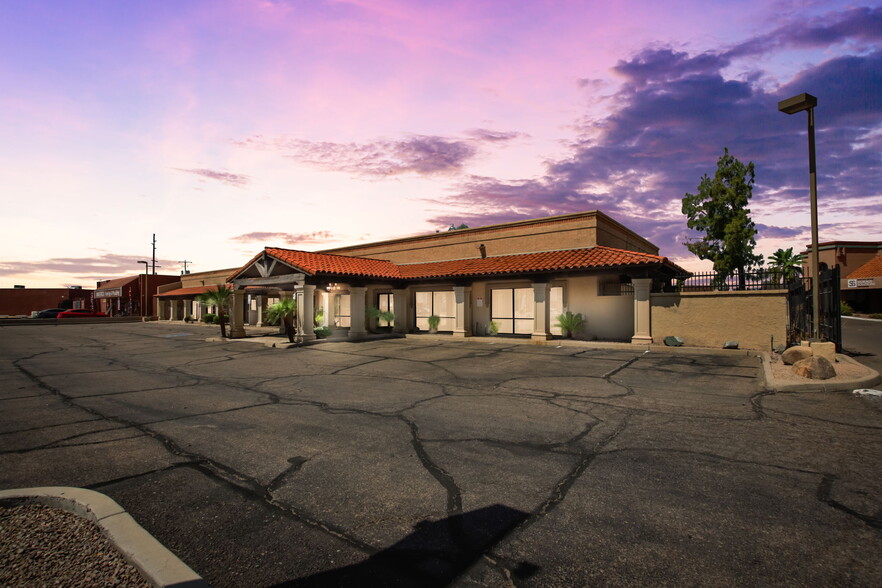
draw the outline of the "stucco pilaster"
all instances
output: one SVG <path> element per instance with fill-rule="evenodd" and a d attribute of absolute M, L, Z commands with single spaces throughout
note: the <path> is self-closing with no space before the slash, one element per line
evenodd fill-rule
<path fill-rule="evenodd" d="M 298 302 L 297 308 L 298 322 L 298 327 L 303 341 L 315 340 L 314 325 L 314 312 L 315 286 L 310 284 L 305 284 L 301 286 L 297 286 Z"/>
<path fill-rule="evenodd" d="M 230 338 L 242 338 L 246 336 L 244 325 L 244 308 L 245 294 L 244 290 L 234 289 L 231 303 Z"/>
<path fill-rule="evenodd" d="M 545 341 L 552 337 L 549 324 L 549 303 L 550 283 L 533 283 L 534 305 L 534 314 L 533 331 L 531 335 L 531 339 L 537 341 Z"/>
<path fill-rule="evenodd" d="M 360 339 L 366 335 L 365 318 L 365 309 L 366 287 L 350 287 L 350 310 L 351 314 L 349 336 L 350 339 Z"/>
<path fill-rule="evenodd" d="M 637 278 L 632 280 L 634 291 L 634 334 L 630 342 L 637 344 L 645 344 L 652 343 L 651 326 L 650 301 L 650 294 L 652 278 Z"/>
<path fill-rule="evenodd" d="M 397 333 L 406 333 L 408 330 L 407 293 L 406 289 L 393 289 L 393 311 L 395 316 L 394 320 L 393 331 Z"/>
<path fill-rule="evenodd" d="M 456 286 L 453 288 L 455 296 L 456 311 L 455 322 L 455 327 L 453 331 L 453 336 L 458 337 L 466 337 L 471 335 L 470 327 L 471 317 L 471 307 L 470 303 L 471 291 L 471 286 Z"/>

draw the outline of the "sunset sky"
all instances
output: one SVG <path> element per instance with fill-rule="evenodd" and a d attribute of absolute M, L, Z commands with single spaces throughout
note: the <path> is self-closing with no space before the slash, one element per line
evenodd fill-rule
<path fill-rule="evenodd" d="M 739 159 L 757 165 L 751 213 L 759 228 L 759 251 L 766 255 L 780 247 L 801 250 L 810 242 L 806 116 L 778 113 L 777 101 L 806 91 L 816 96 L 820 239 L 882 240 L 882 7 L 877 3 L 769 1 L 634 1 L 178 0 L 174 1 L 32 0 L 0 2 L 0 184 L 3 222 L 0 237 L 0 286 L 57 287 L 140 273 L 155 232 L 160 273 L 180 274 L 179 260 L 192 260 L 191 271 L 238 267 L 267 245 L 311 250 L 445 230 L 451 224 L 480 225 L 598 209 L 652 241 L 672 260 L 690 269 L 701 267 L 682 244 L 688 234 L 680 198 L 713 170 L 725 146 Z"/>

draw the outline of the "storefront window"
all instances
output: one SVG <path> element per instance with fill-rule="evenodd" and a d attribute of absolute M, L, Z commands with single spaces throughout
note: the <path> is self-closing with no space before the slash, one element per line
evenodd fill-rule
<path fill-rule="evenodd" d="M 431 292 L 415 292 L 416 319 L 416 326 L 422 330 L 429 330 L 428 319 L 430 316 L 435 315 L 441 319 L 438 329 L 440 331 L 453 331 L 455 327 L 455 321 L 456 305 L 454 293 L 451 291 L 435 291 Z"/>
<path fill-rule="evenodd" d="M 525 288 L 491 289 L 491 320 L 497 324 L 499 333 L 508 334 L 532 334 L 534 326 L 534 292 L 532 287 Z M 555 335 L 561 335 L 561 328 L 553 326 L 557 323 L 557 318 L 563 311 L 563 289 L 559 287 L 551 287 L 549 294 L 549 310 L 550 332 Z"/>
<path fill-rule="evenodd" d="M 351 327 L 350 294 L 337 294 L 334 299 L 335 309 L 334 318 L 336 327 Z"/>
<path fill-rule="evenodd" d="M 382 312 L 394 312 L 393 294 L 389 293 L 378 294 L 378 309 Z M 391 327 L 394 321 L 386 321 L 378 318 L 378 326 L 383 327 Z"/>

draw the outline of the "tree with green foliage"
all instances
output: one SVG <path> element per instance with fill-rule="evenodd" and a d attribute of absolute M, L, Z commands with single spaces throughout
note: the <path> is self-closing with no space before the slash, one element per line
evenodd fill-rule
<path fill-rule="evenodd" d="M 713 262 L 715 271 L 723 278 L 738 272 L 740 290 L 745 289 L 745 271 L 762 264 L 762 256 L 754 254 L 756 227 L 749 215 L 750 211 L 747 207 L 751 197 L 755 177 L 753 161 L 745 165 L 729 153 L 727 147 L 717 163 L 717 168 L 713 179 L 706 174 L 702 177 L 696 194 L 686 193 L 682 201 L 682 213 L 688 217 L 687 226 L 691 229 L 706 233 L 699 240 L 685 242 L 686 247 L 701 259 L 707 259 Z"/>
<path fill-rule="evenodd" d="M 296 301 L 292 298 L 282 298 L 276 303 L 267 307 L 267 318 L 271 323 L 282 322 L 286 335 L 292 344 L 295 340 L 296 331 L 294 327 L 294 316 L 296 312 Z"/>
<path fill-rule="evenodd" d="M 772 273 L 776 283 L 782 282 L 786 285 L 802 273 L 800 256 L 793 253 L 793 247 L 786 249 L 780 248 L 767 258 Z"/>
<path fill-rule="evenodd" d="M 197 299 L 200 303 L 211 306 L 216 306 L 217 310 L 217 315 L 222 337 L 226 339 L 225 318 L 225 312 L 229 307 L 233 298 L 233 290 L 225 285 L 218 285 L 214 291 L 210 289 L 204 293 L 197 296 Z"/>

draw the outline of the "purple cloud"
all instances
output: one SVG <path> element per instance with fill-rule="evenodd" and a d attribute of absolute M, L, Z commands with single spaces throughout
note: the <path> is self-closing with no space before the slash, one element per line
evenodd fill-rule
<path fill-rule="evenodd" d="M 759 210 L 807 217 L 808 174 L 805 141 L 805 114 L 789 117 L 777 111 L 778 100 L 806 91 L 818 96 L 817 120 L 818 178 L 821 212 L 847 209 L 855 215 L 879 214 L 878 178 L 882 176 L 882 103 L 876 90 L 882 86 L 882 51 L 836 57 L 805 69 L 776 91 L 763 88 L 757 76 L 731 80 L 725 73 L 732 60 L 731 52 L 691 54 L 667 48 L 652 48 L 620 62 L 613 69 L 626 80 L 612 100 L 619 106 L 609 116 L 583 124 L 584 133 L 571 144 L 569 157 L 549 162 L 542 177 L 509 180 L 481 177 L 468 177 L 446 201 L 469 211 L 471 216 L 454 213 L 430 219 L 441 228 L 462 220 L 471 226 L 594 209 L 602 210 L 660 246 L 662 253 L 674 257 L 690 257 L 682 243 L 688 235 L 680 208 L 683 193 L 694 191 L 704 173 L 712 174 L 724 147 L 743 162 L 755 161 L 757 177 L 752 206 Z M 876 33 L 859 24 L 851 10 L 831 25 L 844 40 L 850 30 L 863 40 Z M 806 33 L 811 28 L 783 27 L 777 31 L 784 44 L 787 30 L 795 40 L 822 37 L 821 32 Z M 797 229 L 762 227 L 759 237 L 797 236 Z M 872 10 L 868 18 L 877 18 L 879 10 Z"/>
<path fill-rule="evenodd" d="M 143 257 L 107 253 L 86 258 L 56 258 L 39 261 L 26 261 L 4 260 L 0 261 L 0 275 L 37 275 L 49 272 L 55 272 L 76 275 L 77 279 L 87 281 L 95 281 L 112 278 L 143 273 L 144 267 L 137 261 L 147 259 Z M 158 273 L 164 273 L 160 268 L 178 267 L 178 261 L 164 260 L 157 260 Z"/>
<path fill-rule="evenodd" d="M 246 243 L 263 242 L 281 242 L 290 244 L 323 243 L 334 240 L 333 234 L 328 231 L 318 231 L 309 233 L 296 234 L 281 232 L 251 232 L 230 238 L 231 241 Z"/>
<path fill-rule="evenodd" d="M 506 142 L 525 135 L 524 133 L 514 132 L 493 131 L 479 128 L 466 131 L 466 135 L 477 141 L 493 143 Z"/>
<path fill-rule="evenodd" d="M 279 151 L 290 158 L 325 171 L 340 171 L 368 177 L 380 177 L 411 173 L 427 176 L 442 174 L 459 173 L 464 163 L 476 156 L 477 148 L 468 141 L 434 136 L 419 135 L 403 140 L 380 140 L 368 143 L 348 143 L 318 142 L 287 138 L 267 139 L 256 136 L 236 143 L 243 146 Z"/>
<path fill-rule="evenodd" d="M 824 48 L 847 41 L 873 42 L 882 39 L 882 8 L 859 7 L 842 12 L 829 14 L 809 20 L 797 20 L 780 27 L 767 34 L 758 36 L 741 43 L 726 53 L 730 57 L 748 56 L 766 53 L 784 47 L 811 48 Z"/>
<path fill-rule="evenodd" d="M 173 168 L 175 170 L 200 176 L 213 180 L 239 187 L 247 185 L 250 181 L 249 177 L 245 175 L 237 174 L 226 172 L 201 168 L 197 169 Z"/>

